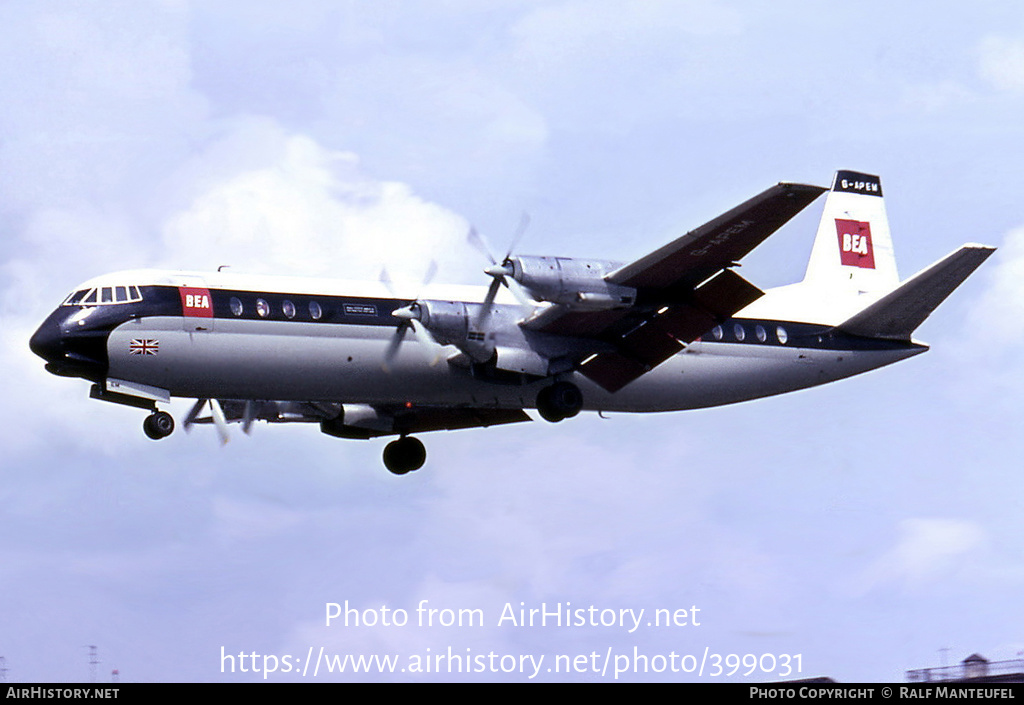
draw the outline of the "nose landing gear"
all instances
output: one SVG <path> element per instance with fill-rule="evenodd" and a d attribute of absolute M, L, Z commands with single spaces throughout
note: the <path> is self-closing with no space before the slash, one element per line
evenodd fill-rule
<path fill-rule="evenodd" d="M 173 417 L 167 412 L 161 411 L 155 411 L 146 418 L 143 424 L 143 429 L 148 438 L 155 440 L 159 440 L 168 436 L 174 431 L 175 425 Z"/>

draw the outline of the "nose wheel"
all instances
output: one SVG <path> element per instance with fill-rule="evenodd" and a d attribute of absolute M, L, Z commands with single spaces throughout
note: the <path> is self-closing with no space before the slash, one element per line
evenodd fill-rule
<path fill-rule="evenodd" d="M 573 417 L 578 414 L 582 407 L 583 401 L 582 393 L 576 385 L 568 382 L 557 382 L 539 391 L 537 399 L 537 410 L 544 419 L 552 423 Z"/>
<path fill-rule="evenodd" d="M 387 469 L 394 474 L 403 475 L 421 468 L 425 462 L 426 456 L 425 448 L 421 441 L 412 437 L 403 437 L 389 443 L 385 448 L 383 454 L 383 461 Z"/>
<path fill-rule="evenodd" d="M 169 413 L 162 411 L 156 411 L 148 416 L 143 423 L 143 429 L 148 438 L 155 440 L 159 440 L 168 436 L 174 431 L 175 425 L 173 418 Z"/>

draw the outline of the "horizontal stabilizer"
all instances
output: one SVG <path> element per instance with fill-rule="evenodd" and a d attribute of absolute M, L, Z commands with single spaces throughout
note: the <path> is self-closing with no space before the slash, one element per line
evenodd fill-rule
<path fill-rule="evenodd" d="M 857 336 L 896 340 L 910 340 L 913 331 L 979 266 L 994 252 L 995 248 L 976 244 L 968 244 L 910 278 L 891 292 L 838 326 L 840 330 Z"/>

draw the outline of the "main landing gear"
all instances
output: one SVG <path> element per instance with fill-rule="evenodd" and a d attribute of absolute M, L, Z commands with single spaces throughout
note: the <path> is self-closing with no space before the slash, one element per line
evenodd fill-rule
<path fill-rule="evenodd" d="M 412 437 L 403 436 L 398 439 L 389 443 L 385 448 L 383 454 L 383 461 L 387 469 L 394 474 L 403 475 L 421 468 L 425 462 L 426 456 L 425 448 L 421 441 Z"/>
<path fill-rule="evenodd" d="M 569 382 L 560 381 L 553 384 L 541 390 L 537 397 L 537 410 L 544 419 L 552 423 L 576 416 L 582 408 L 583 400 L 582 393 L 576 385 Z"/>
<path fill-rule="evenodd" d="M 155 411 L 144 420 L 143 429 L 148 438 L 155 440 L 159 440 L 168 436 L 174 431 L 175 425 L 173 417 L 168 412 L 160 411 Z"/>

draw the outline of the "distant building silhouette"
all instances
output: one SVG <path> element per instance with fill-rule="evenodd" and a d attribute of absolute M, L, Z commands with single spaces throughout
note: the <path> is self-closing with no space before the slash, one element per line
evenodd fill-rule
<path fill-rule="evenodd" d="M 976 653 L 967 657 L 959 665 L 912 670 L 906 672 L 907 681 L 914 683 L 959 682 L 982 683 L 1024 683 L 1024 659 L 991 662 Z"/>

